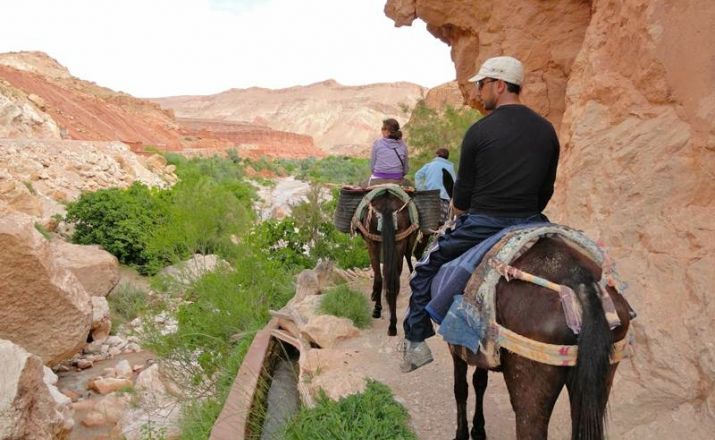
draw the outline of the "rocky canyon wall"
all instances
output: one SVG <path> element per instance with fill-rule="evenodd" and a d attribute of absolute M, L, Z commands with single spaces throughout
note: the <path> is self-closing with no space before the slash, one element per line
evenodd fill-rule
<path fill-rule="evenodd" d="M 590 2 L 573 0 L 496 2 L 447 0 L 389 0 L 384 11 L 399 25 L 409 25 L 416 17 L 426 21 L 430 32 L 450 45 L 459 87 L 465 97 L 472 86 L 466 81 L 487 57 L 509 54 L 522 59 L 526 68 L 523 101 L 550 119 L 559 130 L 562 149 L 556 192 L 547 212 L 553 220 L 574 226 L 605 242 L 619 264 L 620 273 L 631 283 L 626 295 L 640 314 L 633 326 L 637 342 L 636 356 L 620 365 L 612 394 L 610 431 L 613 438 L 710 438 L 715 429 L 715 310 L 712 287 L 715 282 L 715 96 L 712 86 L 715 82 L 715 2 L 653 0 L 594 0 Z"/>

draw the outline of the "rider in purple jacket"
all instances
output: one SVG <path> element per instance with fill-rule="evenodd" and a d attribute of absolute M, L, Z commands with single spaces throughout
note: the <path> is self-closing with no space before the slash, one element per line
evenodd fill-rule
<path fill-rule="evenodd" d="M 371 170 L 371 175 L 368 185 L 380 183 L 402 183 L 404 177 L 408 171 L 408 159 L 407 146 L 402 140 L 402 133 L 398 122 L 394 119 L 387 119 L 383 121 L 382 132 L 383 137 L 374 142 L 372 147 L 370 164 Z"/>

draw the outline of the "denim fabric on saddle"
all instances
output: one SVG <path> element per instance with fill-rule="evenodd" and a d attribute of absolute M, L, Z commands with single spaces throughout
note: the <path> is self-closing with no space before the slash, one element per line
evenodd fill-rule
<path fill-rule="evenodd" d="M 415 266 L 415 270 L 410 281 L 412 293 L 407 316 L 403 324 L 406 338 L 411 341 L 421 341 L 434 335 L 434 331 L 427 308 L 433 298 L 432 286 L 436 276 L 444 269 L 445 275 L 439 276 L 438 285 L 450 285 L 446 299 L 431 305 L 430 309 L 438 322 L 443 318 L 450 306 L 454 295 L 460 294 L 471 274 L 469 267 L 473 270 L 479 262 L 473 253 L 468 251 L 486 239 L 493 245 L 500 237 L 489 238 L 506 228 L 518 228 L 518 225 L 541 223 L 549 220 L 540 213 L 526 217 L 497 217 L 480 214 L 465 214 L 460 216 L 452 229 L 448 229 L 444 234 L 438 237 L 437 242 Z M 489 248 L 485 246 L 481 252 L 482 256 Z M 460 286 L 457 280 L 464 278 Z M 445 278 L 447 273 L 452 274 Z M 459 260 L 454 260 L 463 255 Z"/>

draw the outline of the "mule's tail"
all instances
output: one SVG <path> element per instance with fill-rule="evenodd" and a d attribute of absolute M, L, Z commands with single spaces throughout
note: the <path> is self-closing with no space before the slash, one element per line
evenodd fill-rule
<path fill-rule="evenodd" d="M 399 287 L 399 274 L 397 269 L 399 261 L 403 255 L 397 255 L 397 250 L 395 240 L 396 233 L 395 228 L 395 223 L 393 217 L 393 213 L 388 207 L 381 212 L 382 216 L 382 229 L 381 233 L 382 241 L 383 263 L 383 277 L 388 297 L 388 304 L 390 299 L 388 295 L 397 295 Z"/>
<path fill-rule="evenodd" d="M 610 357 L 612 349 L 612 336 L 596 286 L 595 282 L 591 274 L 579 268 L 574 286 L 583 310 L 582 328 L 578 340 L 578 355 L 575 370 L 570 379 L 571 383 L 572 440 L 602 440 L 604 436 L 604 426 L 609 387 Z"/>

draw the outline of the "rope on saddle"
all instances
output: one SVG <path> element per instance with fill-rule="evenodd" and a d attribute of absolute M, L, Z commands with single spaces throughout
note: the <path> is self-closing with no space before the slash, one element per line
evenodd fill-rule
<path fill-rule="evenodd" d="M 513 279 L 517 279 L 544 287 L 559 294 L 567 325 L 575 334 L 579 334 L 582 326 L 582 310 L 574 292 L 569 286 L 555 283 L 509 265 L 494 258 L 490 258 L 487 263 L 505 278 L 507 282 Z M 598 292 L 610 329 L 614 329 L 621 324 L 611 297 L 598 285 Z"/>
<path fill-rule="evenodd" d="M 375 209 L 372 202 L 376 197 L 386 193 L 389 193 L 403 201 L 403 205 L 392 213 L 393 217 L 393 224 L 397 225 L 396 217 L 398 213 L 407 208 L 411 224 L 407 229 L 395 235 L 395 241 L 403 240 L 415 231 L 419 229 L 419 217 L 417 209 L 412 199 L 399 185 L 393 184 L 383 184 L 374 186 L 372 190 L 364 196 L 362 200 L 356 209 L 351 222 L 351 233 L 354 234 L 356 230 L 360 232 L 367 239 L 380 242 L 383 238 L 378 234 L 374 234 L 369 231 L 369 226 L 373 216 L 377 216 L 379 227 L 381 224 L 381 218 L 382 214 Z"/>

